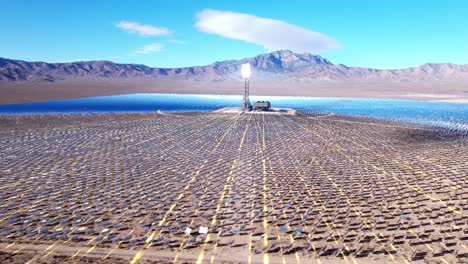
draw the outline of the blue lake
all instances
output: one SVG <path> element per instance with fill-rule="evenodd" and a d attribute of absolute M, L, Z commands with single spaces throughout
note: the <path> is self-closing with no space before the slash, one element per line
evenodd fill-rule
<path fill-rule="evenodd" d="M 323 98 L 301 97 L 252 96 L 250 101 L 267 100 L 271 102 L 273 107 L 284 107 L 308 110 L 316 112 L 355 116 L 362 116 L 426 124 L 444 127 L 455 127 L 464 130 L 468 130 L 468 103 L 453 103 L 407 100 L 354 98 Z M 91 113 L 120 112 L 152 112 L 159 110 L 164 112 L 185 111 L 208 111 L 217 109 L 222 107 L 239 106 L 242 96 L 207 95 L 154 94 L 131 94 L 127 95 L 105 96 L 42 102 L 0 105 L 0 114 L 36 114 Z"/>

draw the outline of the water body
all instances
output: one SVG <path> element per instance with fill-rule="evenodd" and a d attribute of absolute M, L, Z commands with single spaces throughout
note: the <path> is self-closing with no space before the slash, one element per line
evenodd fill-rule
<path fill-rule="evenodd" d="M 271 101 L 273 107 L 282 107 L 311 110 L 326 113 L 332 113 L 342 115 L 361 116 L 418 123 L 446 127 L 458 127 L 468 130 L 468 103 L 453 103 L 409 100 L 353 98 L 324 98 L 302 97 L 258 96 L 252 96 L 250 101 L 265 100 Z M 130 94 L 127 95 L 104 96 L 74 99 L 28 103 L 0 105 L 0 114 L 50 114 L 83 113 L 135 112 L 152 112 L 159 110 L 165 112 L 188 111 L 209 111 L 224 107 L 240 106 L 242 96 L 202 95 L 158 94 Z"/>

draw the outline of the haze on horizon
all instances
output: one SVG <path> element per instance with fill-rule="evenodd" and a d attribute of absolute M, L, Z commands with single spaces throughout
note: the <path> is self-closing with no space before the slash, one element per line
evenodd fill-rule
<path fill-rule="evenodd" d="M 6 23 L 2 29 L 3 36 L 8 36 L 7 41 L 0 42 L 1 57 L 33 61 L 62 62 L 85 60 L 110 60 L 120 63 L 136 63 L 156 67 L 178 67 L 209 64 L 218 61 L 242 58 L 281 49 L 318 54 L 333 62 L 353 66 L 386 69 L 404 68 L 429 63 L 468 63 L 468 54 L 462 44 L 467 42 L 466 28 L 468 24 L 468 1 L 426 1 L 422 3 L 398 0 L 389 2 L 379 1 L 334 1 L 330 3 L 310 3 L 306 1 L 296 1 L 292 4 L 282 4 L 263 1 L 241 1 L 231 2 L 210 1 L 183 3 L 179 2 L 121 1 L 113 3 L 89 1 L 72 2 L 50 1 L 20 1 L 3 2 L 3 19 Z"/>

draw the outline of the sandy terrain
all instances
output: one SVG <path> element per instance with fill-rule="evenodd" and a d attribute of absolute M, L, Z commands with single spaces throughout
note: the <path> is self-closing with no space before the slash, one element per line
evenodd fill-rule
<path fill-rule="evenodd" d="M 226 114 L 208 113 L 74 115 L 52 116 L 0 116 L 0 262 L 13 263 L 119 263 L 123 262 L 160 263 L 168 262 L 261 263 L 392 263 L 397 262 L 462 263 L 468 261 L 468 192 L 466 177 L 468 139 L 460 134 L 421 126 L 338 116 L 321 116 L 300 112 L 296 115 Z M 208 234 L 199 234 L 199 227 L 208 227 Z M 185 233 L 187 226 L 193 230 L 189 235 Z"/>
<path fill-rule="evenodd" d="M 170 93 L 193 94 L 214 94 L 237 95 L 242 94 L 243 81 L 234 82 L 171 81 L 142 79 L 120 80 L 96 79 L 98 80 L 72 80 L 51 82 L 41 81 L 34 81 L 0 82 L 0 104 L 51 100 L 108 95 L 139 93 Z M 354 82 L 320 81 L 309 83 L 292 83 L 257 81 L 253 79 L 251 83 L 251 95 L 305 96 L 317 97 L 392 98 L 426 100 L 445 100 L 461 102 L 468 102 L 468 84 L 459 82 L 402 83 L 382 82 Z"/>

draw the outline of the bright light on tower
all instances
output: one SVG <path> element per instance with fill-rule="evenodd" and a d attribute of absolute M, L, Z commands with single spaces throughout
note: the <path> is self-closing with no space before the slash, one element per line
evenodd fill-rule
<path fill-rule="evenodd" d="M 246 79 L 250 78 L 251 74 L 251 68 L 249 63 L 245 63 L 247 64 L 242 64 L 241 69 L 242 78 L 245 79 Z"/>

